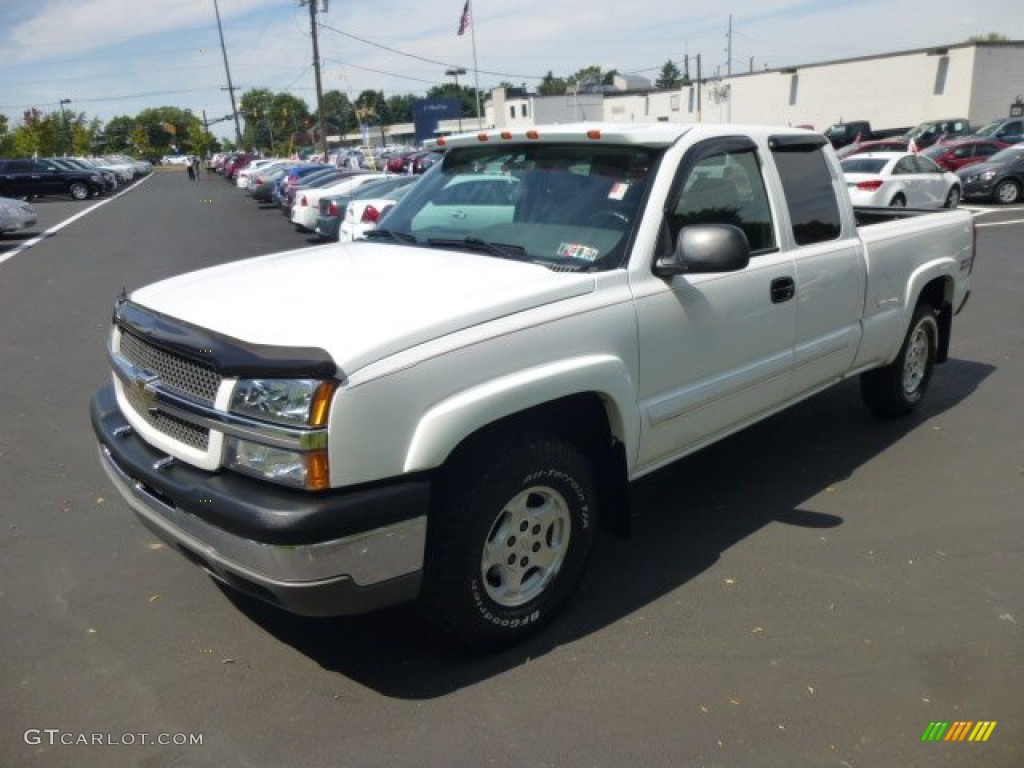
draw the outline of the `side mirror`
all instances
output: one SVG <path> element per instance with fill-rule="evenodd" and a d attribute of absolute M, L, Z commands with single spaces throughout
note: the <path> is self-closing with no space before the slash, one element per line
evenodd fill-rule
<path fill-rule="evenodd" d="M 681 274 L 729 272 L 743 270 L 750 262 L 750 247 L 746 235 L 740 228 L 727 224 L 704 224 L 685 227 L 680 231 L 672 254 L 658 259 L 654 266 L 654 274 L 660 277 L 671 277 Z"/>

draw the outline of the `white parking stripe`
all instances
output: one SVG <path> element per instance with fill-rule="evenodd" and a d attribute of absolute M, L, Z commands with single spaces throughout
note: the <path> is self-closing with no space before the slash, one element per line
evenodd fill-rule
<path fill-rule="evenodd" d="M 99 201 L 87 208 L 41 233 L 35 237 L 26 241 L 6 254 L 0 254 L 0 265 L 8 260 L 54 234 L 71 223 L 128 192 L 151 178 L 153 174 L 149 175 L 135 183 L 113 196 Z"/>

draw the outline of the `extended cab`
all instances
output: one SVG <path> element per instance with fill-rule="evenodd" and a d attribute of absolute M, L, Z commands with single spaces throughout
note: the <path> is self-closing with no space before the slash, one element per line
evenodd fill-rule
<path fill-rule="evenodd" d="M 860 376 L 864 401 L 880 415 L 907 414 L 925 395 L 935 364 L 946 359 L 954 316 L 966 302 L 974 257 L 974 224 L 969 212 L 854 211 L 835 154 L 822 135 L 798 129 L 736 126 L 587 124 L 460 136 L 445 142 L 445 155 L 364 240 L 255 258 L 176 277 L 123 295 L 115 303 L 108 353 L 114 376 L 91 401 L 103 468 L 137 514 L 157 535 L 222 582 L 292 612 L 311 615 L 351 613 L 416 599 L 428 618 L 466 644 L 490 647 L 516 641 L 548 621 L 579 583 L 600 520 L 618 528 L 628 511 L 628 483 L 850 376 Z"/>

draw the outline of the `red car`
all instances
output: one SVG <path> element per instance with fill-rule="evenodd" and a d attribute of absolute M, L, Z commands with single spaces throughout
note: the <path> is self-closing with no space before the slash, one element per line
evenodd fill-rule
<path fill-rule="evenodd" d="M 968 139 L 964 140 L 956 140 L 933 145 L 921 152 L 942 167 L 950 171 L 955 171 L 962 167 L 976 163 L 983 162 L 1002 149 L 1010 145 L 999 141 L 984 139 Z"/>

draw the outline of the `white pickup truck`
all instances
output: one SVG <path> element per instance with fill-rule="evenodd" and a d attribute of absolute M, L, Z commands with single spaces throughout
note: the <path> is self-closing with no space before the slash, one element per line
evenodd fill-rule
<path fill-rule="evenodd" d="M 953 318 L 967 300 L 975 250 L 972 216 L 960 210 L 926 213 L 853 210 L 835 154 L 822 135 L 797 129 L 741 126 L 588 124 L 464 135 L 444 142 L 445 155 L 365 241 L 311 248 L 230 263 L 142 287 L 116 301 L 108 350 L 113 380 L 93 397 L 91 409 L 102 464 L 117 488 L 148 528 L 220 581 L 292 612 L 308 615 L 356 613 L 415 599 L 428 619 L 468 646 L 500 646 L 523 638 L 552 617 L 579 584 L 600 520 L 614 530 L 627 518 L 630 482 L 852 375 L 860 376 L 864 402 L 880 415 L 906 414 L 924 397 L 935 364 L 946 360 Z"/>

